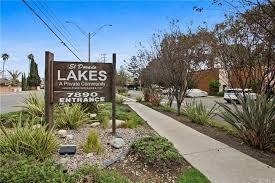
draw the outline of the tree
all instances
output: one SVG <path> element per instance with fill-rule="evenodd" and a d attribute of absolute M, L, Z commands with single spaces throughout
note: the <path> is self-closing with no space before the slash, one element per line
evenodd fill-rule
<path fill-rule="evenodd" d="M 118 72 L 116 76 L 116 86 L 121 87 L 125 87 L 127 83 L 128 77 L 127 73 L 126 73 L 124 68 L 121 66 L 119 71 Z"/>
<path fill-rule="evenodd" d="M 258 25 L 260 23 L 251 21 L 251 12 L 255 15 L 258 8 L 254 6 L 254 8 L 245 12 L 238 16 L 232 17 L 228 17 L 223 23 L 216 25 L 214 32 L 218 39 L 218 44 L 217 48 L 218 56 L 221 61 L 224 68 L 228 74 L 228 79 L 231 87 L 235 88 L 237 87 L 242 89 L 245 95 L 244 89 L 251 87 L 258 93 L 268 93 L 269 88 L 274 88 L 275 84 L 274 79 L 275 81 L 275 40 L 271 34 L 265 29 Z M 271 25 L 268 26 L 274 27 L 274 21 L 270 21 Z M 257 13 L 261 15 L 261 12 Z"/>
<path fill-rule="evenodd" d="M 5 69 L 5 63 L 10 57 L 7 53 L 3 53 L 1 56 L 1 57 L 3 61 L 3 68 L 2 72 L 3 74 L 3 78 L 6 76 L 4 75 Z"/>
<path fill-rule="evenodd" d="M 138 78 L 140 87 L 140 89 L 142 85 L 141 76 L 141 75 L 143 71 L 151 60 L 151 53 L 150 53 L 144 48 L 138 50 L 137 56 L 132 56 L 127 63 L 127 70 L 132 74 L 134 78 Z"/>
<path fill-rule="evenodd" d="M 27 89 L 27 80 L 24 72 L 22 75 L 21 83 L 22 91 L 26 91 Z"/>
<path fill-rule="evenodd" d="M 33 59 L 34 61 L 34 56 L 31 52 L 27 57 L 28 57 L 29 64 L 29 68 L 31 68 L 31 63 Z M 30 74 L 30 69 L 28 75 L 29 77 Z"/>
<path fill-rule="evenodd" d="M 149 87 L 155 84 L 169 89 L 169 94 L 172 100 L 175 98 L 177 103 L 177 112 L 180 116 L 180 111 L 181 105 L 183 101 L 187 94 L 188 87 L 196 81 L 199 77 L 194 77 L 194 72 L 208 66 L 207 65 L 208 60 L 207 57 L 209 46 L 203 33 L 207 30 L 199 28 L 197 32 L 193 32 L 189 29 L 188 33 L 183 33 L 180 29 L 178 25 L 178 21 L 174 20 L 170 22 L 170 28 L 169 32 L 161 32 L 157 34 L 154 34 L 152 44 L 151 46 L 152 50 L 146 53 L 151 53 L 151 61 L 143 71 L 143 81 L 146 87 Z"/>
<path fill-rule="evenodd" d="M 15 70 L 11 71 L 8 70 L 9 75 L 10 73 L 11 79 L 11 85 L 14 86 L 18 86 L 19 82 L 20 83 L 19 79 L 18 79 L 21 74 L 22 73 L 16 70 L 14 71 Z"/>
<path fill-rule="evenodd" d="M 27 78 L 27 85 L 30 87 L 35 87 L 40 85 L 41 81 L 40 77 L 38 73 L 37 63 L 35 62 L 34 57 L 31 53 L 28 57 L 30 60 L 30 72 L 28 77 Z"/>

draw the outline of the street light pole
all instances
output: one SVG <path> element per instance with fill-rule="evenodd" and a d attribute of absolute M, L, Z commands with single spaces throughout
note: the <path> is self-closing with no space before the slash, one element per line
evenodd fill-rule
<path fill-rule="evenodd" d="M 88 34 L 78 25 L 75 23 L 70 21 L 66 21 L 66 23 L 68 23 L 72 24 L 78 28 L 83 35 L 85 35 L 85 37 L 88 37 L 88 62 L 91 62 L 90 58 L 91 56 L 91 38 L 97 34 L 100 30 L 106 26 L 113 26 L 110 24 L 105 24 L 99 27 L 96 31 L 91 33 L 92 32 L 88 32 Z"/>

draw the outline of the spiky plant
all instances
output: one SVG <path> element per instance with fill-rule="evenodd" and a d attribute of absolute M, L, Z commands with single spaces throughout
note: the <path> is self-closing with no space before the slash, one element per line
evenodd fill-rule
<path fill-rule="evenodd" d="M 71 105 L 69 104 L 65 104 L 67 105 L 60 106 L 56 108 L 55 113 L 55 123 L 58 128 L 66 128 L 75 129 L 79 127 L 82 124 L 89 121 L 90 120 L 89 115 L 87 112 L 87 109 L 82 107 L 81 104 L 75 104 Z"/>
<path fill-rule="evenodd" d="M 237 106 L 237 104 L 233 103 L 233 109 L 224 104 L 220 103 L 218 104 L 225 110 L 220 115 L 224 120 L 234 126 L 238 131 L 239 136 L 243 139 L 243 141 L 250 145 L 258 148 L 262 150 L 269 149 L 274 149 L 275 145 L 275 99 L 270 99 L 264 95 L 260 95 L 262 96 L 257 96 L 256 100 L 248 98 L 244 99 L 240 98 L 240 107 Z"/>
<path fill-rule="evenodd" d="M 47 130 L 45 126 L 34 127 L 32 121 L 28 122 L 24 122 L 24 125 L 22 125 L 21 119 L 14 128 L 14 131 L 8 131 L 4 126 L 0 126 L 0 129 L 3 134 L 0 139 L 0 152 L 4 154 L 8 154 L 12 153 L 23 154 L 29 155 L 35 157 L 36 159 L 43 160 L 49 157 L 57 150 L 58 146 L 58 142 L 52 130 Z"/>
<path fill-rule="evenodd" d="M 36 93 L 31 93 L 28 97 L 24 99 L 23 104 L 24 105 L 20 107 L 23 107 L 24 111 L 25 111 L 35 118 L 36 117 L 41 117 L 43 118 L 45 114 L 45 106 L 43 97 L 40 95 L 34 94 Z"/>
<path fill-rule="evenodd" d="M 192 121 L 193 122 L 201 124 L 206 124 L 211 123 L 212 118 L 215 116 L 215 112 L 217 108 L 217 107 L 216 103 L 210 110 L 207 109 L 205 105 L 203 105 L 202 101 L 192 100 L 192 102 L 186 103 L 186 107 L 184 110 L 184 114 L 189 117 Z"/>

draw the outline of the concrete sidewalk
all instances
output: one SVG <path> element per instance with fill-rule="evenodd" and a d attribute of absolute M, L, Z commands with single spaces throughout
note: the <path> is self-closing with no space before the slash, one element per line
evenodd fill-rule
<path fill-rule="evenodd" d="M 200 171 L 206 176 L 207 176 L 212 183 L 275 183 L 275 169 L 245 154 L 203 134 L 185 125 L 142 104 L 131 101 L 127 101 L 127 104 L 151 126 L 155 130 L 162 136 L 170 140 L 189 163 Z"/>

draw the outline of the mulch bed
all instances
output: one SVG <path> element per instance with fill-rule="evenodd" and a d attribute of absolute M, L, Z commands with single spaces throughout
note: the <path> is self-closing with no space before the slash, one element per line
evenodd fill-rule
<path fill-rule="evenodd" d="M 153 108 L 156 110 L 180 122 L 208 136 L 221 142 L 250 156 L 266 164 L 275 168 L 275 153 L 268 151 L 262 151 L 252 147 L 245 143 L 240 138 L 229 133 L 221 129 L 213 127 L 201 125 L 196 123 L 191 122 L 187 117 L 180 115 L 182 116 L 177 116 L 175 113 L 163 111 L 156 108 Z"/>
<path fill-rule="evenodd" d="M 127 177 L 133 182 L 141 182 L 162 183 L 167 182 L 172 183 L 176 182 L 177 177 L 183 173 L 183 172 L 189 168 L 193 168 L 185 161 L 183 161 L 180 165 L 174 166 L 171 168 L 165 168 L 155 167 L 148 165 L 142 161 L 135 155 L 131 153 L 127 155 L 125 159 L 110 166 L 109 169 L 114 170 Z"/>

